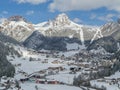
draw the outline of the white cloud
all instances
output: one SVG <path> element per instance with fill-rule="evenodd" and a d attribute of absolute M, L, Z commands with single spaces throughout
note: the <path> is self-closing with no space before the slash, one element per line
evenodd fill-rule
<path fill-rule="evenodd" d="M 50 11 L 53 12 L 56 10 L 58 10 L 62 12 L 66 11 L 79 10 L 90 10 L 97 9 L 102 7 L 106 7 L 109 11 L 110 10 L 120 11 L 120 0 L 53 0 L 53 1 L 49 6 Z"/>
<path fill-rule="evenodd" d="M 30 15 L 34 14 L 34 11 L 32 10 L 29 11 L 28 12 L 27 10 L 26 15 Z"/>
<path fill-rule="evenodd" d="M 113 14 L 109 14 L 105 16 L 101 16 L 97 18 L 102 21 L 108 21 L 106 22 L 113 21 L 113 19 L 112 18 L 117 15 Z"/>
<path fill-rule="evenodd" d="M 8 12 L 7 11 L 3 11 L 2 14 L 8 14 Z"/>
<path fill-rule="evenodd" d="M 49 0 L 14 0 L 17 1 L 19 3 L 28 3 L 36 5 L 47 2 Z"/>
<path fill-rule="evenodd" d="M 74 18 L 74 20 L 73 21 L 77 23 L 82 23 L 82 20 L 78 18 Z"/>

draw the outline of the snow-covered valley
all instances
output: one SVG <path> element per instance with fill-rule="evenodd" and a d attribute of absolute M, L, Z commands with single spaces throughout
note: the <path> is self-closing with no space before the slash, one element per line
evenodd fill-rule
<path fill-rule="evenodd" d="M 96 80 L 91 79 L 90 78 L 89 75 L 91 75 L 99 71 L 99 70 L 103 70 L 104 66 L 113 65 L 116 60 L 108 60 L 102 59 L 105 56 L 110 55 L 110 54 L 105 52 L 100 54 L 97 53 L 93 54 L 93 51 L 89 52 L 83 49 L 84 50 L 69 50 L 65 52 L 59 51 L 54 51 L 44 50 L 36 51 L 32 49 L 28 49 L 20 46 L 14 46 L 14 49 L 19 52 L 21 56 L 19 57 L 14 54 L 14 55 L 9 54 L 7 57 L 8 61 L 10 61 L 15 68 L 15 74 L 13 78 L 8 78 L 2 77 L 1 80 L 0 88 L 6 88 L 6 85 L 9 84 L 13 83 L 12 84 L 7 90 L 17 90 L 17 88 L 19 88 L 19 90 L 56 90 L 57 88 L 60 90 L 87 90 L 89 87 L 89 90 L 98 90 L 98 86 L 100 88 L 104 86 L 104 87 L 108 88 L 106 90 L 119 90 L 118 86 L 120 81 L 118 79 L 118 82 L 116 86 L 116 84 L 112 84 L 108 87 L 106 83 L 105 85 L 106 82 L 100 82 L 100 84 L 96 77 Z M 91 86 L 82 85 L 82 84 L 78 87 L 74 86 L 75 80 L 75 78 L 80 77 L 78 76 L 83 75 L 82 77 L 88 80 L 90 79 L 91 85 Z M 108 81 L 112 83 L 112 80 L 116 78 L 116 79 L 120 78 L 119 73 L 120 75 L 120 72 L 116 72 L 115 75 L 110 76 Z M 18 82 L 19 86 L 19 87 L 16 86 L 16 81 Z M 109 87 L 112 87 L 112 89 L 109 89 Z M 99 55 L 101 58 L 102 60 L 100 60 Z M 93 55 L 95 57 L 90 57 Z M 93 86 L 97 85 L 96 86 L 96 87 Z M 104 77 L 107 78 L 109 77 Z"/>
<path fill-rule="evenodd" d="M 5 66 L 0 69 L 0 71 L 2 76 L 0 82 L 0 90 L 57 90 L 55 89 L 62 90 L 120 90 L 120 51 L 120 39 L 119 35 L 120 31 L 120 26 L 118 22 L 113 22 L 103 25 L 105 26 L 99 27 L 89 26 L 80 24 L 80 25 L 73 22 L 65 13 L 58 15 L 54 20 L 49 20 L 45 22 L 37 24 L 33 24 L 28 22 L 22 17 L 18 16 L 14 16 L 7 19 L 0 23 L 0 50 L 1 50 L 0 54 L 1 66 Z M 7 75 L 12 77 L 6 77 Z"/>

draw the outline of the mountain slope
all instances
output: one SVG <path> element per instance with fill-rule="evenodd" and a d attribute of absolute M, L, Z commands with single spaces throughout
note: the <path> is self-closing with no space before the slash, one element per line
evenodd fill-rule
<path fill-rule="evenodd" d="M 18 56 L 19 54 L 13 47 L 14 45 L 18 46 L 16 45 L 21 45 L 21 43 L 20 43 L 14 39 L 8 36 L 7 36 L 0 32 L 0 77 L 4 76 L 13 77 L 15 72 L 15 69 L 13 65 L 9 62 L 8 63 L 7 56 L 10 55 L 14 55 L 14 54 Z"/>
<path fill-rule="evenodd" d="M 11 52 L 14 52 L 12 50 L 12 48 L 10 52 L 10 49 L 7 45 L 6 47 L 1 41 L 0 43 L 0 77 L 4 76 L 13 77 L 15 72 L 15 69 L 13 65 L 9 62 L 8 61 L 6 56 Z"/>
<path fill-rule="evenodd" d="M 119 50 L 120 40 L 120 24 L 117 22 L 112 22 L 108 23 L 101 27 L 101 31 L 103 36 L 104 37 L 97 40 L 95 40 L 92 44 L 88 46 L 88 50 L 94 49 L 98 49 L 100 47 L 104 48 L 105 50 L 109 52 L 114 53 Z"/>
<path fill-rule="evenodd" d="M 8 36 L 7 36 L 0 32 L 0 41 L 3 43 L 11 43 L 17 45 L 21 45 L 21 43 L 20 43 L 14 39 Z"/>
<path fill-rule="evenodd" d="M 5 20 L 4 20 L 0 26 L 0 31 L 6 35 L 7 35 L 17 40 L 18 41 L 23 42 L 34 30 L 34 28 L 32 24 L 27 22 L 23 17 L 19 16 L 13 16 L 9 18 Z"/>
<path fill-rule="evenodd" d="M 26 47 L 31 48 L 37 50 L 43 49 L 50 50 L 58 50 L 63 51 L 73 49 L 79 49 L 77 48 L 82 49 L 86 47 L 82 46 L 81 41 L 79 39 L 75 38 L 61 37 L 50 37 L 42 35 L 39 31 L 35 31 L 27 40 L 26 39 L 24 43 L 23 43 Z"/>
<path fill-rule="evenodd" d="M 106 24 L 101 27 L 101 31 L 103 36 L 105 37 L 109 36 L 118 31 L 120 31 L 120 24 L 117 22 L 110 22 Z"/>
<path fill-rule="evenodd" d="M 96 49 L 94 50 L 98 50 L 102 48 L 103 48 L 108 52 L 113 53 L 117 51 L 118 50 L 117 43 L 117 42 L 113 37 L 109 36 L 107 37 L 101 38 L 95 41 L 91 44 L 89 45 L 87 49 L 89 50 Z"/>

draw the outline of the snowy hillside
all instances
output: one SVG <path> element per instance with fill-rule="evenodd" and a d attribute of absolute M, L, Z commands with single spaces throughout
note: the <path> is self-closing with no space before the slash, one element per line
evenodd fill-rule
<path fill-rule="evenodd" d="M 13 16 L 3 21 L 0 26 L 0 31 L 6 35 L 7 35 L 17 40 L 18 41 L 22 42 L 23 41 L 34 31 L 34 29 L 33 25 L 27 22 L 25 22 L 23 18 L 19 16 Z"/>
<path fill-rule="evenodd" d="M 79 48 L 79 50 L 87 48 L 83 45 L 82 45 L 81 41 L 79 39 L 75 38 L 61 37 L 48 37 L 43 35 L 38 31 L 36 31 L 33 33 L 32 34 L 29 38 L 27 38 L 23 44 L 25 46 L 29 48 L 31 48 L 37 50 L 37 51 L 42 49 L 51 50 L 58 50 L 62 51 L 73 50 L 78 50 Z"/>

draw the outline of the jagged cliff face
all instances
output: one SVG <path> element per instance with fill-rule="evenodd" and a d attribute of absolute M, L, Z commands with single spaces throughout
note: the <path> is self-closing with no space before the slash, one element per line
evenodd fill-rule
<path fill-rule="evenodd" d="M 0 26 L 0 31 L 6 35 L 7 35 L 15 39 L 20 42 L 23 42 L 34 30 L 34 28 L 32 24 L 27 22 L 25 19 L 20 16 L 13 16 L 9 18 L 5 20 L 4 19 L 4 23 L 3 21 L 2 24 Z"/>
<path fill-rule="evenodd" d="M 64 13 L 59 15 L 55 18 L 56 19 L 48 23 L 52 24 L 54 27 L 61 26 L 70 25 L 71 22 L 66 14 L 64 14 Z"/>

